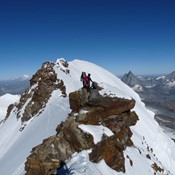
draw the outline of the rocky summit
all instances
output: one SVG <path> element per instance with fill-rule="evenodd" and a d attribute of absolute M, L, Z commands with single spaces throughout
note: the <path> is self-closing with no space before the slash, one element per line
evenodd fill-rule
<path fill-rule="evenodd" d="M 147 109 L 138 94 L 135 92 L 114 75 L 102 68 L 92 63 L 81 60 L 75 60 L 68 62 L 62 58 L 56 60 L 56 62 L 44 62 L 41 67 L 32 77 L 30 81 L 30 87 L 8 107 L 6 113 L 3 114 L 4 118 L 0 124 L 0 174 L 7 175 L 15 174 L 18 175 L 56 175 L 60 174 L 93 175 L 102 175 L 120 174 L 131 175 L 135 174 L 144 175 L 175 175 L 175 147 L 174 142 L 158 124 L 154 118 L 154 113 Z M 89 93 L 86 89 L 81 88 L 83 84 L 80 78 L 82 71 L 90 73 L 93 81 L 97 83 L 96 86 L 91 86 Z M 1 99 L 1 104 L 6 101 Z"/>
<path fill-rule="evenodd" d="M 76 152 L 79 152 L 83 150 L 89 150 L 89 160 L 96 163 L 103 159 L 104 159 L 108 166 L 117 171 L 125 172 L 125 160 L 123 152 L 127 146 L 132 146 L 133 144 L 131 139 L 132 133 L 129 126 L 135 125 L 138 119 L 137 113 L 130 110 L 135 106 L 135 102 L 133 99 L 129 100 L 121 98 L 100 95 L 99 89 L 93 89 L 89 92 L 85 91 L 87 90 L 82 88 L 78 90 L 69 94 L 69 99 L 71 111 L 66 120 L 58 125 L 56 129 L 57 134 L 48 138 L 43 141 L 43 143 L 33 148 L 31 153 L 27 159 L 25 165 L 26 175 L 37 175 L 41 174 L 43 175 L 56 174 L 57 169 L 62 167 L 67 160 Z M 95 143 L 93 136 L 89 133 L 81 129 L 80 125 L 87 125 L 100 126 L 100 125 L 109 129 L 114 133 L 109 136 L 104 133 L 101 139 L 98 143 Z"/>

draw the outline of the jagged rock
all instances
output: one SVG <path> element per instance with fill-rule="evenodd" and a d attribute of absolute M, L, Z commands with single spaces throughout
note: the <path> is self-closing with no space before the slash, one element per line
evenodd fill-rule
<path fill-rule="evenodd" d="M 132 133 L 129 127 L 127 128 L 122 129 L 117 133 L 115 133 L 116 138 L 118 139 L 123 146 L 124 150 L 127 146 L 133 146 L 133 143 L 131 139 Z"/>
<path fill-rule="evenodd" d="M 123 112 L 128 111 L 134 107 L 135 105 L 135 100 L 131 99 L 133 100 L 131 100 L 115 97 L 114 96 L 111 100 L 111 97 L 104 97 L 100 95 L 97 95 L 97 98 L 91 98 L 91 95 L 86 104 L 86 106 L 100 107 L 105 108 L 105 110 L 103 114 L 104 118 L 107 114 L 108 116 L 110 115 L 121 114 Z M 94 92 L 98 93 L 97 91 Z"/>
<path fill-rule="evenodd" d="M 107 165 L 111 167 L 113 169 L 117 171 L 120 171 L 125 172 L 124 161 L 124 157 L 123 153 L 124 147 L 122 145 L 115 136 L 112 136 L 108 138 L 104 140 L 103 140 L 96 145 L 92 150 L 92 151 L 89 155 L 89 157 L 91 161 L 97 163 L 101 160 L 104 159 Z"/>
<path fill-rule="evenodd" d="M 126 111 L 128 111 L 134 107 L 135 103 L 135 102 L 133 99 L 131 100 L 120 98 L 115 97 L 111 99 L 111 97 L 104 97 L 99 94 L 97 90 L 91 90 L 91 93 L 88 92 L 83 90 L 81 90 L 72 93 L 71 92 L 69 96 L 70 102 L 70 107 L 73 111 L 77 112 L 81 109 L 88 111 L 86 114 L 87 115 L 80 115 L 77 117 L 77 121 L 86 124 L 98 124 L 102 122 L 105 118 L 110 116 L 113 115 L 121 114 Z"/>
<path fill-rule="evenodd" d="M 82 107 L 83 107 L 87 100 L 89 96 L 89 92 L 86 92 L 88 91 L 84 88 L 83 88 L 78 91 L 73 92 L 69 94 L 69 98 L 70 108 L 73 110 L 71 111 L 78 112 L 81 108 Z"/>
<path fill-rule="evenodd" d="M 6 117 L 5 115 L 5 119 L 6 121 L 9 116 L 11 112 L 15 106 L 15 104 L 10 104 L 8 107 Z"/>
<path fill-rule="evenodd" d="M 116 115 L 113 115 L 103 120 L 102 123 L 103 125 L 111 129 L 113 131 L 111 132 L 117 133 L 122 129 L 126 128 L 130 126 L 135 125 L 138 119 L 138 118 L 137 114 L 133 111 L 133 112 L 128 111 L 126 112 L 125 112 L 119 115 L 120 114 Z"/>
<path fill-rule="evenodd" d="M 32 96 L 31 92 L 30 95 L 27 90 L 26 93 L 23 93 L 20 99 L 18 104 L 17 105 L 18 112 L 20 108 L 21 109 L 27 100 L 27 99 L 31 98 L 31 94 Z M 17 117 L 19 118 L 18 114 Z"/>
<path fill-rule="evenodd" d="M 134 108 L 135 102 L 132 98 L 132 100 L 123 99 L 115 97 L 104 97 L 99 94 L 97 90 L 92 90 L 88 93 L 85 89 L 81 89 L 78 91 L 76 91 L 69 94 L 70 107 L 72 111 L 67 118 L 66 121 L 58 125 L 56 129 L 57 133 L 56 135 L 44 140 L 42 144 L 35 147 L 32 151 L 31 155 L 27 159 L 25 165 L 26 175 L 51 174 L 56 171 L 57 168 L 60 168 L 65 160 L 69 159 L 73 153 L 83 151 L 81 150 L 93 149 L 89 156 L 91 161 L 98 162 L 103 159 L 112 168 L 117 171 L 125 172 L 125 166 L 124 162 L 125 160 L 123 152 L 127 146 L 132 146 L 133 143 L 131 139 L 132 133 L 129 127 L 137 123 L 138 117 L 135 112 L 131 112 L 130 109 Z M 101 124 L 109 128 L 115 135 L 109 136 L 103 135 L 102 139 L 96 144 L 94 144 L 92 135 L 85 132 L 78 127 L 81 123 L 86 124 L 93 124 L 97 125 Z"/>
<path fill-rule="evenodd" d="M 59 89 L 60 89 L 64 98 L 66 95 L 66 89 L 62 80 L 58 79 L 57 80 L 57 76 L 53 68 L 55 64 L 51 62 L 45 62 L 47 63 L 43 63 L 42 68 L 37 71 L 35 75 L 34 74 L 30 81 L 30 85 L 31 87 L 21 96 L 19 104 L 17 106 L 18 111 L 17 116 L 19 118 L 21 118 L 22 122 L 27 121 L 32 117 L 35 115 L 40 113 L 45 106 L 53 91 Z M 24 111 L 21 115 L 20 110 L 24 105 L 25 104 L 26 105 Z M 26 103 L 28 99 L 28 103 L 26 104 Z"/>
<path fill-rule="evenodd" d="M 57 128 L 57 135 L 49 138 L 43 141 L 43 144 L 40 145 L 36 147 L 32 150 L 32 154 L 28 157 L 25 166 L 26 171 L 27 171 L 26 175 L 28 175 L 49 174 L 51 170 L 52 171 L 60 167 L 61 163 L 65 161 L 67 159 L 75 152 L 79 152 L 82 150 L 92 148 L 94 145 L 93 141 L 93 137 L 89 134 L 85 133 L 79 128 L 78 127 L 78 123 L 75 121 L 73 116 L 69 117 L 68 117 L 64 124 L 62 122 Z"/>
<path fill-rule="evenodd" d="M 154 164 L 152 164 L 152 168 L 155 170 L 155 174 L 157 174 L 157 171 L 159 173 L 163 173 L 164 171 L 164 169 L 160 167 L 154 162 Z"/>
<path fill-rule="evenodd" d="M 127 111 L 119 115 L 113 115 L 109 117 L 102 121 L 102 124 L 110 129 L 116 136 L 124 146 L 124 147 L 128 146 L 132 146 L 133 144 L 132 140 L 130 139 L 132 135 L 132 133 L 129 127 L 136 124 L 138 117 L 136 113 L 134 112 Z"/>

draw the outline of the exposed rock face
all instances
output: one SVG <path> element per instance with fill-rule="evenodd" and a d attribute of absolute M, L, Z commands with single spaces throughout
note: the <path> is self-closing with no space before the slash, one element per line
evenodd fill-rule
<path fill-rule="evenodd" d="M 77 121 L 81 123 L 88 124 L 92 124 L 96 125 L 100 123 L 110 116 L 114 115 L 121 114 L 124 112 L 126 112 L 133 108 L 135 104 L 135 102 L 134 100 L 130 100 L 114 97 L 116 98 L 105 97 L 101 96 L 98 92 L 97 90 L 93 90 L 90 94 L 83 90 L 82 91 L 78 91 L 76 92 L 70 93 L 69 98 L 70 96 L 70 107 L 72 110 L 73 111 L 77 112 L 81 109 L 88 111 L 86 114 L 78 115 L 76 121 Z"/>
<path fill-rule="evenodd" d="M 135 112 L 130 111 L 135 105 L 135 100 L 128 100 L 115 97 L 116 98 L 108 97 L 104 97 L 99 94 L 97 90 L 93 90 L 89 93 L 83 89 L 78 90 L 69 94 L 70 102 L 70 106 L 72 111 L 67 118 L 65 122 L 63 122 L 56 128 L 57 134 L 45 140 L 44 140 L 42 144 L 33 148 L 31 155 L 27 159 L 25 165 L 26 175 L 46 175 L 53 174 L 57 168 L 61 167 L 63 162 L 70 158 L 73 153 L 92 148 L 92 151 L 89 155 L 91 162 L 98 162 L 103 159 L 112 168 L 117 171 L 125 172 L 124 161 L 125 161 L 124 157 L 123 152 L 127 146 L 132 146 L 133 144 L 131 140 L 132 133 L 129 127 L 136 124 L 138 117 Z M 84 132 L 78 126 L 82 124 L 102 125 L 109 128 L 115 135 L 109 136 L 103 135 L 101 141 L 96 144 L 93 141 L 93 136 L 89 134 Z"/>
<path fill-rule="evenodd" d="M 78 123 L 75 121 L 73 116 L 69 116 L 65 122 L 58 125 L 57 130 L 57 135 L 49 138 L 43 141 L 43 144 L 40 145 L 36 147 L 32 150 L 32 154 L 28 157 L 25 168 L 27 172 L 26 174 L 29 175 L 45 175 L 52 174 L 54 170 L 61 166 L 62 162 L 63 162 L 67 159 L 75 152 L 80 152 L 81 150 L 88 149 L 94 147 L 93 138 L 90 134 L 85 133 L 79 128 L 78 127 Z"/>
<path fill-rule="evenodd" d="M 17 106 L 18 112 L 17 117 L 20 118 L 21 118 L 22 122 L 29 120 L 29 119 L 35 115 L 40 113 L 45 106 L 53 91 L 59 89 L 60 89 L 64 97 L 65 95 L 66 97 L 66 89 L 62 80 L 58 79 L 57 80 L 57 76 L 53 68 L 55 64 L 51 62 L 46 62 L 45 64 L 44 62 L 42 66 L 31 79 L 30 82 L 30 88 L 22 95 L 19 103 Z M 24 112 L 21 115 L 20 109 L 26 104 Z"/>
<path fill-rule="evenodd" d="M 90 153 L 90 160 L 96 163 L 97 163 L 101 160 L 104 159 L 107 164 L 113 169 L 117 171 L 121 171 L 124 172 L 125 170 L 124 163 L 124 159 L 123 152 L 124 148 L 123 146 L 117 138 L 116 136 L 112 136 L 105 139 L 100 142 L 93 148 L 92 153 Z"/>
<path fill-rule="evenodd" d="M 10 104 L 8 107 L 6 115 L 4 121 L 7 120 L 7 119 L 9 116 L 11 112 L 15 106 L 15 104 Z"/>

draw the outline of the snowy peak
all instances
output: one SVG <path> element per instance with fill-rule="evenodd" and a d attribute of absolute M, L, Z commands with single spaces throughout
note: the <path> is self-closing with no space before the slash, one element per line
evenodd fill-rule
<path fill-rule="evenodd" d="M 23 81 L 30 80 L 31 77 L 28 75 L 25 74 L 20 77 L 12 78 L 8 80 L 5 81 Z"/>
<path fill-rule="evenodd" d="M 136 76 L 130 71 L 122 77 L 121 80 L 125 83 L 131 87 L 134 87 L 139 85 L 140 86 L 144 88 L 152 88 L 156 87 L 160 88 L 164 88 L 168 87 L 171 88 L 175 87 L 175 71 L 172 72 L 166 75 L 156 76 L 157 75 L 153 76 L 144 76 L 142 77 Z"/>
<path fill-rule="evenodd" d="M 165 79 L 169 79 L 169 81 L 173 81 L 171 80 L 175 81 L 175 71 L 171 72 L 171 73 L 166 75 L 165 78 Z"/>
<path fill-rule="evenodd" d="M 71 73 L 70 72 L 70 71 L 68 67 L 69 65 L 67 61 L 63 58 L 60 58 L 56 60 L 55 64 L 57 68 L 58 68 L 67 74 Z"/>
<path fill-rule="evenodd" d="M 137 77 L 138 76 L 135 76 L 130 70 L 128 73 L 123 76 L 121 80 L 125 83 L 131 87 L 134 87 L 136 85 L 140 85 L 141 87 L 142 83 Z"/>
<path fill-rule="evenodd" d="M 16 80 L 23 81 L 30 80 L 31 77 L 30 76 L 25 74 L 24 76 L 23 74 L 23 76 L 16 79 Z M 14 78 L 14 80 L 15 80 L 15 79 Z"/>
<path fill-rule="evenodd" d="M 167 74 L 163 80 L 165 86 L 169 88 L 175 88 L 175 71 L 174 71 L 169 74 Z"/>
<path fill-rule="evenodd" d="M 32 171 L 35 164 L 38 168 L 37 171 L 48 172 L 50 169 L 54 171 L 57 167 L 68 168 L 68 172 L 78 175 L 87 175 L 91 174 L 98 175 L 106 174 L 115 175 L 147 175 L 164 174 L 171 175 L 175 174 L 175 144 L 158 125 L 154 118 L 154 113 L 145 108 L 138 94 L 136 93 L 118 78 L 108 71 L 92 63 L 81 60 L 75 60 L 67 62 L 63 59 L 59 59 L 55 62 L 45 62 L 42 66 L 30 80 L 30 86 L 21 97 L 18 104 L 11 111 L 5 122 L 0 124 L 0 166 L 1 174 L 16 174 L 20 175 L 28 173 L 34 175 L 36 171 Z M 80 78 L 82 71 L 90 73 L 93 81 L 97 82 L 99 89 L 92 89 L 89 94 L 81 89 L 82 85 Z M 49 172 L 51 175 L 56 172 Z M 62 163 L 67 165 L 62 167 Z M 75 160 L 80 163 L 75 163 Z"/>

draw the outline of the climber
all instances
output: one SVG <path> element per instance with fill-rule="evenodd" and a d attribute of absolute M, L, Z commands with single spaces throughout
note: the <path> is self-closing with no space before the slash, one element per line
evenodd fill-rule
<path fill-rule="evenodd" d="M 90 76 L 92 75 L 89 73 L 88 74 L 88 88 L 90 88 L 90 82 L 92 82 L 93 84 L 93 82 Z"/>
<path fill-rule="evenodd" d="M 90 89 L 90 82 L 93 82 L 90 76 L 92 75 L 88 74 L 88 76 L 85 76 L 84 79 L 84 84 L 83 88 L 86 88 L 88 92 Z"/>
<path fill-rule="evenodd" d="M 86 72 L 82 72 L 80 79 L 81 82 L 82 80 L 83 86 L 84 88 L 85 85 L 85 80 L 84 79 L 86 75 Z"/>
<path fill-rule="evenodd" d="M 87 91 L 89 91 L 91 86 L 90 87 L 90 82 L 92 82 L 92 89 L 93 87 L 93 82 L 91 78 L 91 74 L 89 72 L 87 76 L 86 73 L 87 72 L 82 72 L 80 79 L 80 82 L 81 80 L 83 84 L 83 88 L 87 89 Z"/>

